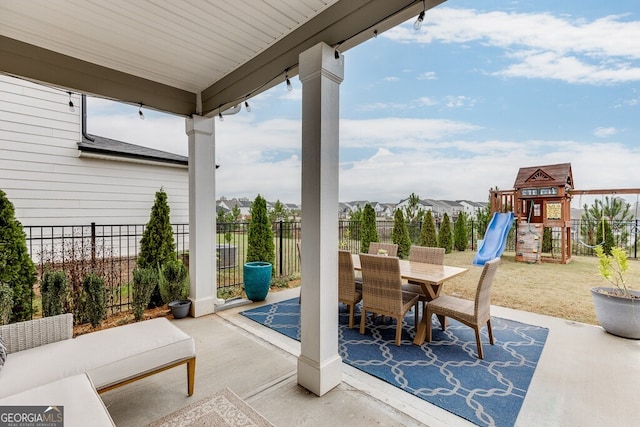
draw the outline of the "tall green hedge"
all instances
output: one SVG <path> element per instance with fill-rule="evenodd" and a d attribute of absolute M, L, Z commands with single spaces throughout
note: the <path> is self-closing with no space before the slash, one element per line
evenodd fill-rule
<path fill-rule="evenodd" d="M 454 247 L 459 251 L 465 251 L 467 247 L 468 243 L 468 239 L 466 221 L 466 216 L 464 212 L 460 212 L 454 224 Z"/>
<path fill-rule="evenodd" d="M 268 262 L 273 265 L 275 262 L 275 249 L 273 231 L 269 218 L 267 209 L 266 200 L 259 194 L 252 204 L 250 210 L 250 219 L 247 242 L 247 250 L 246 261 L 249 262 L 259 261 Z M 275 274 L 275 268 L 272 268 L 272 274 Z"/>
<path fill-rule="evenodd" d="M 377 229 L 377 224 L 375 211 L 371 205 L 368 202 L 364 207 L 362 214 L 361 237 L 361 245 L 360 252 L 364 253 L 368 253 L 369 246 L 371 242 L 378 242 L 379 240 Z"/>
<path fill-rule="evenodd" d="M 145 269 L 150 268 L 160 269 L 166 262 L 177 258 L 174 240 L 173 231 L 170 220 L 170 209 L 168 204 L 166 192 L 161 188 L 155 195 L 155 200 L 151 210 L 150 218 L 144 230 L 140 245 L 140 251 L 137 261 L 137 267 Z M 150 304 L 151 307 L 164 305 L 157 282 L 152 292 Z"/>
<path fill-rule="evenodd" d="M 444 213 L 439 232 L 438 237 L 438 247 L 444 248 L 446 253 L 451 253 L 453 247 L 452 236 L 451 222 L 447 213 Z"/>
<path fill-rule="evenodd" d="M 427 210 L 423 217 L 423 221 L 420 234 L 419 245 L 423 246 L 432 247 L 438 247 L 438 243 L 436 230 L 435 223 L 431 210 Z"/>
<path fill-rule="evenodd" d="M 398 258 L 407 259 L 411 245 L 411 240 L 406 222 L 405 223 L 403 212 L 401 209 L 396 209 L 394 215 L 394 225 L 392 231 L 392 242 L 398 245 Z"/>
<path fill-rule="evenodd" d="M 26 243 L 26 237 L 22 225 L 15 217 L 14 207 L 7 197 L 5 192 L 0 189 L 0 283 L 4 283 L 11 288 L 13 297 L 12 312 L 9 318 L 10 322 L 22 321 L 30 319 L 34 313 L 32 305 L 34 294 L 33 288 L 37 280 L 36 267 L 29 255 Z"/>

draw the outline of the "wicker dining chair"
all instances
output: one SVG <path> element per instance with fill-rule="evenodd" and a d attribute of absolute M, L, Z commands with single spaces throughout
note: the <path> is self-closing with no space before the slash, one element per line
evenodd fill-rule
<path fill-rule="evenodd" d="M 440 265 L 444 264 L 445 249 L 443 248 L 411 245 L 409 253 L 409 261 L 421 262 L 426 263 Z M 422 304 L 422 312 L 425 313 L 425 308 L 428 301 L 427 297 L 424 293 L 423 289 L 419 282 L 408 280 L 408 283 L 403 285 L 403 290 L 409 292 L 415 293 L 419 295 L 419 300 Z M 416 304 L 415 310 L 416 324 L 418 321 L 418 304 Z"/>
<path fill-rule="evenodd" d="M 494 345 L 494 339 L 491 324 L 490 306 L 491 302 L 491 290 L 496 271 L 501 259 L 499 257 L 485 263 L 479 280 L 476 292 L 475 301 L 472 301 L 447 295 L 442 295 L 427 304 L 426 311 L 426 341 L 430 342 L 432 338 L 432 332 L 431 319 L 433 314 L 440 315 L 444 318 L 449 317 L 453 318 L 474 329 L 476 339 L 478 358 L 483 359 L 484 357 L 480 333 L 482 326 L 486 324 L 490 343 Z M 446 321 L 441 326 L 444 331 L 446 327 Z"/>
<path fill-rule="evenodd" d="M 377 255 L 381 249 L 387 251 L 387 256 L 393 257 L 397 256 L 398 249 L 398 245 L 396 244 L 389 243 L 371 242 L 368 250 L 368 254 L 372 254 Z"/>
<path fill-rule="evenodd" d="M 354 314 L 356 304 L 362 300 L 362 291 L 357 288 L 356 281 L 351 253 L 349 251 L 339 250 L 338 255 L 338 286 L 339 302 L 348 306 L 349 310 L 349 328 L 352 329 L 354 325 Z"/>
<path fill-rule="evenodd" d="M 403 319 L 405 315 L 418 300 L 418 295 L 411 293 L 403 292 L 399 261 L 397 257 L 384 256 L 367 254 L 360 254 L 363 284 L 362 285 L 362 304 L 360 333 L 364 335 L 367 311 L 380 315 L 397 319 L 395 344 L 399 346 L 401 342 Z"/>

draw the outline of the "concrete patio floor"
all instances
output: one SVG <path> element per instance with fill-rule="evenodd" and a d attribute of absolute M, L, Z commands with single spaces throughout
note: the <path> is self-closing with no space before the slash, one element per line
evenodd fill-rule
<path fill-rule="evenodd" d="M 103 394 L 102 398 L 116 424 L 120 426 L 143 426 L 195 401 L 226 387 L 230 388 L 276 426 L 437 426 L 467 426 L 471 423 L 347 365 L 343 365 L 343 383 L 322 397 L 317 397 L 296 384 L 297 356 L 300 350 L 299 343 L 243 317 L 239 312 L 259 304 L 254 304 L 224 310 L 206 317 L 174 320 L 175 324 L 195 338 L 197 355 L 195 393 L 191 398 L 186 396 L 186 373 L 184 368 L 175 368 Z M 640 395 L 640 341 L 621 339 L 606 333 L 600 327 L 494 306 L 491 315 L 549 328 L 548 338 L 517 421 L 516 426 L 637 426 L 637 402 Z M 266 304 L 298 296 L 298 289 L 270 293 Z"/>

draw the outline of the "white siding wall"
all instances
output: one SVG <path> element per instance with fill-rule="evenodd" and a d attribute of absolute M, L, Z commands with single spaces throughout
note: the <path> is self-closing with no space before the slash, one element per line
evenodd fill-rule
<path fill-rule="evenodd" d="M 188 223 L 188 168 L 99 159 L 81 158 L 77 145 L 81 138 L 81 100 L 79 95 L 73 95 L 75 113 L 68 108 L 69 97 L 67 93 L 6 76 L 0 75 L 0 188 L 6 193 L 16 209 L 16 216 L 24 226 L 103 224 L 147 224 L 156 191 L 163 187 L 168 195 L 172 223 Z"/>

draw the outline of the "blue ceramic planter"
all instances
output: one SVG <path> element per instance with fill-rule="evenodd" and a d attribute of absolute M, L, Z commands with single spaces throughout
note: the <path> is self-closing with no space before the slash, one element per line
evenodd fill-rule
<path fill-rule="evenodd" d="M 256 261 L 245 263 L 243 268 L 244 286 L 247 298 L 253 301 L 262 301 L 266 299 L 270 287 L 272 270 L 272 265 L 267 262 Z"/>

